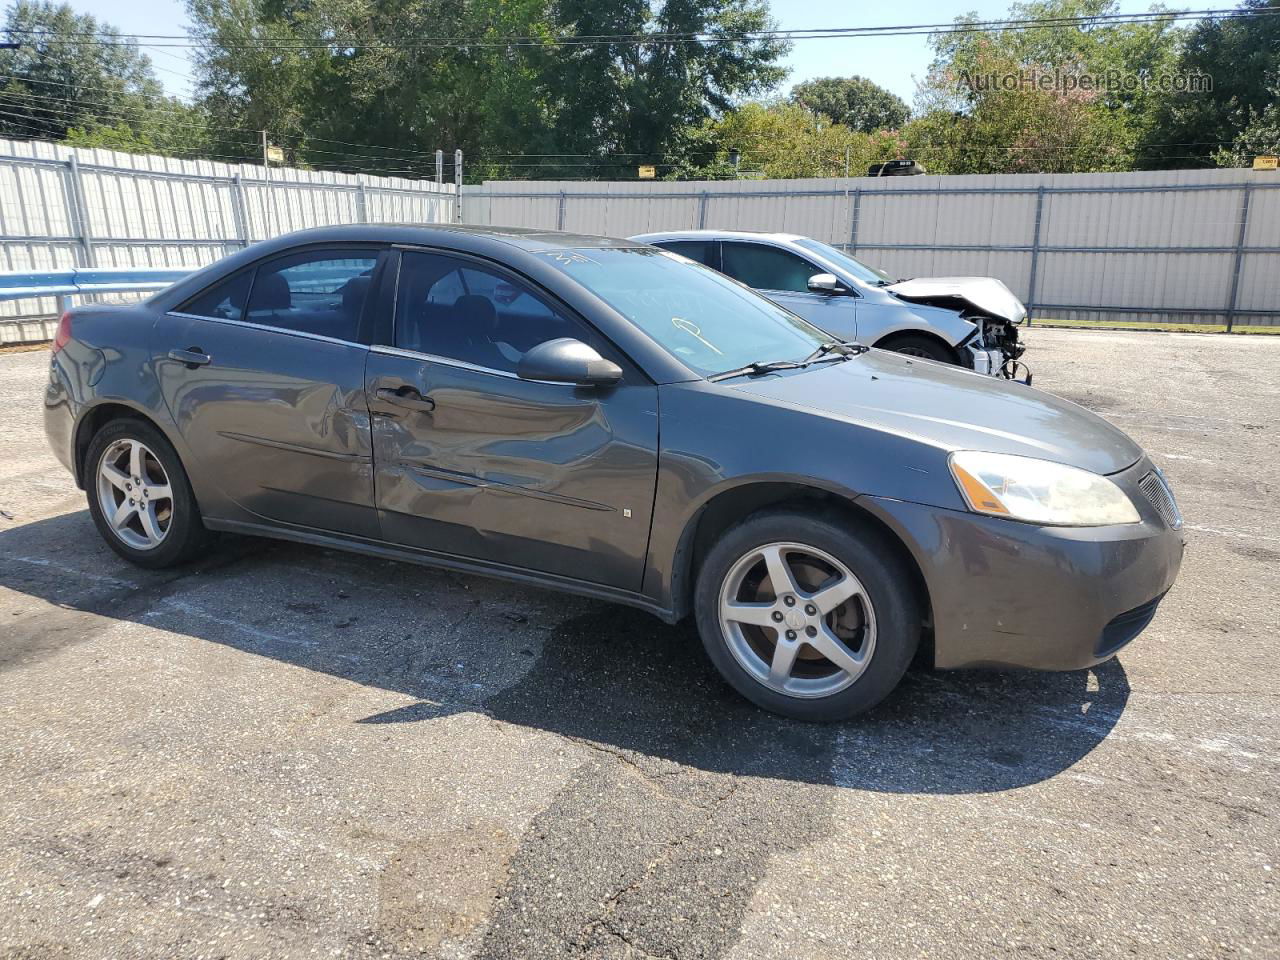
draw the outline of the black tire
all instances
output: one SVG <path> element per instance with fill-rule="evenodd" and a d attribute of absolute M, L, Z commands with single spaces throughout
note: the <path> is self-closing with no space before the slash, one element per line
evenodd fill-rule
<path fill-rule="evenodd" d="M 953 365 L 958 363 L 955 351 L 944 343 L 928 336 L 915 334 L 906 334 L 891 337 L 879 345 L 882 349 Z"/>
<path fill-rule="evenodd" d="M 802 512 L 793 509 L 759 511 L 730 529 L 715 543 L 700 568 L 695 589 L 694 610 L 699 631 L 709 657 L 726 680 L 744 697 L 766 710 L 799 720 L 825 722 L 849 718 L 875 706 L 896 687 L 914 656 L 922 635 L 922 604 L 917 594 L 915 575 L 901 555 L 901 548 L 875 529 L 834 513 Z M 771 689 L 744 668 L 731 650 L 720 619 L 720 595 L 723 584 L 740 560 L 753 550 L 775 542 L 790 542 L 815 547 L 843 563 L 859 580 L 875 613 L 875 645 L 867 665 L 850 686 L 820 698 L 806 699 Z"/>
<path fill-rule="evenodd" d="M 205 528 L 185 470 L 174 448 L 159 430 L 146 421 L 135 418 L 122 418 L 108 422 L 91 440 L 84 461 L 84 483 L 91 515 L 100 535 L 113 550 L 131 563 L 148 568 L 165 568 L 188 562 L 205 551 L 211 536 Z M 171 492 L 171 509 L 164 537 L 156 547 L 139 549 L 123 541 L 104 514 L 98 491 L 99 470 L 103 456 L 112 445 L 123 440 L 141 442 L 161 465 L 168 479 Z"/>

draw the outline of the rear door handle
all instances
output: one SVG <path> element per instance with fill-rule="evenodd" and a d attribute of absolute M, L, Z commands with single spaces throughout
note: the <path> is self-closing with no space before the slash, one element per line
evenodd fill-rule
<path fill-rule="evenodd" d="M 196 346 L 185 350 L 175 349 L 168 353 L 169 359 L 183 363 L 190 369 L 195 369 L 211 362 L 211 357 Z"/>
<path fill-rule="evenodd" d="M 397 388 L 383 387 L 377 389 L 376 395 L 379 400 L 400 407 L 423 412 L 432 412 L 435 407 L 435 401 L 428 397 L 424 397 L 417 389 L 410 386 L 404 386 Z"/>

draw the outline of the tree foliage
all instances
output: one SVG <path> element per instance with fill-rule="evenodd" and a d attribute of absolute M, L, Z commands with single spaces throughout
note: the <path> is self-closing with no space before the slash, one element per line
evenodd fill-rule
<path fill-rule="evenodd" d="M 1247 141 L 1246 128 L 1266 122 L 1264 114 L 1274 115 L 1276 97 L 1280 84 L 1280 0 L 1243 0 L 1240 10 L 1271 15 L 1200 21 L 1188 31 L 1176 66 L 1180 71 L 1202 73 L 1213 77 L 1212 91 L 1175 93 L 1156 102 L 1147 151 L 1150 166 L 1175 168 L 1210 164 L 1214 161 L 1231 164 L 1252 162 L 1252 154 L 1235 148 Z"/>
<path fill-rule="evenodd" d="M 1117 11 L 1117 0 L 1040 0 L 1012 5 L 1009 18 L 1084 17 L 1086 28 L 1062 29 L 1040 24 L 1016 30 L 957 32 L 940 35 L 933 40 L 935 59 L 917 95 L 918 118 L 903 130 L 912 155 L 937 173 L 1073 172 L 1132 169 L 1140 158 L 1140 147 L 1152 123 L 1152 105 L 1159 94 L 1148 80 L 1171 70 L 1178 49 L 1179 31 L 1169 20 L 1114 24 L 1095 19 Z M 1114 75 L 1120 83 L 1106 82 Z"/>
<path fill-rule="evenodd" d="M 426 172 L 435 148 L 463 148 L 470 168 L 483 174 L 613 176 L 647 162 L 663 163 L 688 129 L 730 107 L 736 99 L 765 91 L 784 76 L 774 63 L 786 48 L 779 41 L 735 38 L 770 26 L 764 0 L 669 0 L 654 6 L 644 0 L 478 0 L 463 4 L 441 0 L 189 0 L 189 12 L 205 48 L 198 64 L 203 99 L 228 135 L 223 149 L 233 150 L 245 130 L 266 129 L 281 139 L 294 160 L 320 166 L 354 166 L 382 172 Z M 705 43 L 662 42 L 658 34 L 706 34 Z M 580 37 L 621 38 L 614 42 L 574 43 Z M 648 35 L 653 42 L 635 43 L 622 38 Z M 352 144 L 368 145 L 362 157 Z"/>
<path fill-rule="evenodd" d="M 88 15 L 76 14 L 71 7 L 38 0 L 20 0 L 7 9 L 3 28 L 22 45 L 16 50 L 0 51 L 0 136 L 12 138 L 62 140 L 75 129 L 75 142 L 91 145 L 116 145 L 120 149 L 141 149 L 174 152 L 199 149 L 204 145 L 201 113 L 164 94 L 147 58 L 132 41 L 122 39 L 114 29 Z M 100 34 L 108 43 L 86 43 L 83 38 Z"/>
<path fill-rule="evenodd" d="M 910 108 L 900 97 L 862 76 L 844 77 L 824 77 L 798 84 L 791 91 L 790 100 L 852 130 L 868 133 L 883 129 L 897 129 L 906 122 L 910 114 Z"/>
<path fill-rule="evenodd" d="M 839 177 L 865 175 L 868 165 L 901 156 L 905 145 L 895 130 L 880 130 L 870 133 L 833 123 L 796 103 L 775 101 L 770 103 L 750 103 L 704 125 L 673 175 L 684 178 L 721 178 L 735 175 L 729 153 L 736 150 L 739 156 L 738 176 L 777 178 Z"/>

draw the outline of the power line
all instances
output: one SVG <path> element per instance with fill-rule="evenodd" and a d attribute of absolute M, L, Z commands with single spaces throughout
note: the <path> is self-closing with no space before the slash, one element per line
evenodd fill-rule
<path fill-rule="evenodd" d="M 803 40 L 841 38 L 871 38 L 920 35 L 942 35 L 997 32 L 1043 27 L 1058 29 L 1168 22 L 1209 18 L 1222 20 L 1263 18 L 1280 14 L 1280 9 L 1244 10 L 1237 8 L 1209 8 L 1189 11 L 1163 11 L 976 21 L 959 21 L 867 27 L 764 29 L 755 31 L 679 33 L 656 31 L 650 33 L 542 36 L 527 35 L 497 36 L 432 36 L 391 38 L 347 35 L 311 40 L 295 37 L 258 37 L 245 40 L 198 38 L 172 34 L 124 34 L 100 31 L 54 34 L 40 29 L 16 30 L 9 32 L 63 44 L 135 45 L 142 41 L 149 47 L 210 47 L 291 50 L 364 48 L 401 49 L 466 45 L 472 47 L 642 45 Z"/>

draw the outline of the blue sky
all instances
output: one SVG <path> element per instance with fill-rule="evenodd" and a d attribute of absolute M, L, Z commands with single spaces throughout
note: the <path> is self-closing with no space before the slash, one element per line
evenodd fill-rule
<path fill-rule="evenodd" d="M 924 75 L 931 59 L 926 36 L 875 38 L 815 39 L 798 41 L 784 64 L 792 70 L 788 85 L 818 76 L 863 75 L 912 102 L 916 80 Z M 1008 15 L 1008 0 L 972 0 L 962 5 L 931 0 L 896 5 L 844 0 L 772 0 L 772 10 L 781 27 L 790 29 L 948 22 L 961 12 L 975 11 L 981 17 L 992 19 Z M 70 0 L 73 7 L 114 25 L 126 33 L 158 34 L 183 33 L 186 23 L 185 7 L 180 0 Z M 147 49 L 159 76 L 171 93 L 186 97 L 191 84 L 180 75 L 191 72 L 183 48 Z M 1150 0 L 1119 0 L 1123 13 L 1150 10 Z"/>

